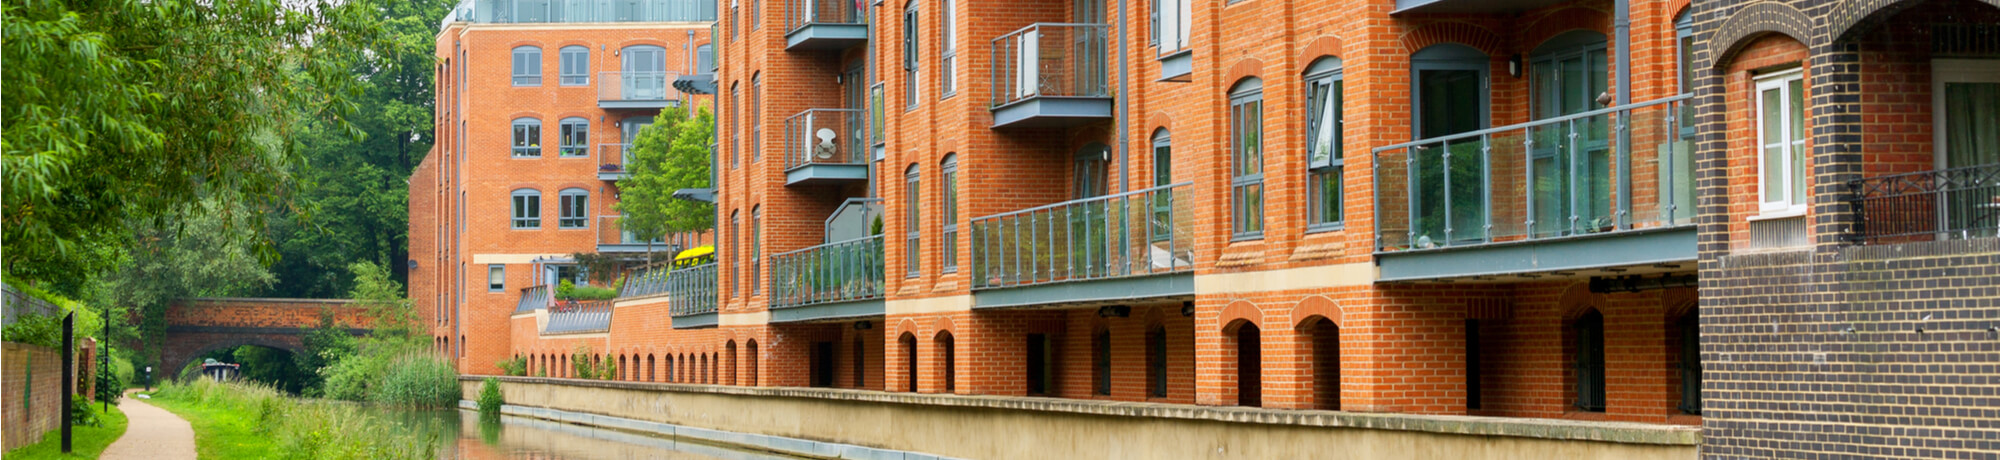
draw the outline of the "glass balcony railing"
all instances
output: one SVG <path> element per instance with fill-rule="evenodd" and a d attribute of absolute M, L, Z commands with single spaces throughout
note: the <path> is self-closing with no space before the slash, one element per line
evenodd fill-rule
<path fill-rule="evenodd" d="M 600 72 L 598 82 L 598 98 L 599 102 L 612 101 L 667 101 L 678 100 L 680 96 L 679 91 L 671 86 L 671 82 L 679 76 L 672 72 L 659 72 L 615 71 L 613 72 Z"/>
<path fill-rule="evenodd" d="M 1193 233 L 1196 220 L 1191 199 L 1192 183 L 1182 183 L 1105 196 L 1071 201 L 973 219 L 971 244 L 973 289 L 983 289 L 1161 274 L 1192 270 Z"/>
<path fill-rule="evenodd" d="M 650 296 L 669 292 L 669 278 L 673 271 L 671 266 L 662 264 L 660 265 L 633 270 L 624 279 L 618 296 L 621 298 Z"/>
<path fill-rule="evenodd" d="M 603 332 L 608 331 L 614 311 L 614 302 L 609 300 L 583 301 L 570 300 L 559 301 L 550 306 L 548 320 L 543 331 L 544 334 L 557 334 Z"/>
<path fill-rule="evenodd" d="M 771 308 L 776 309 L 817 304 L 882 298 L 884 291 L 884 258 L 881 234 L 856 239 L 832 243 L 771 256 Z"/>
<path fill-rule="evenodd" d="M 1403 143 L 1374 149 L 1375 200 L 1377 250 L 1383 252 L 1429 249 L 1576 236 L 1691 224 L 1694 211 L 1691 143 L 1675 119 L 1688 96 L 1679 96 L 1524 123 Z"/>
<path fill-rule="evenodd" d="M 1038 97 L 1109 98 L 1106 65 L 1109 26 L 1102 24 L 1037 23 L 993 39 L 992 105 L 998 107 Z"/>
<path fill-rule="evenodd" d="M 461 21 L 480 23 L 526 23 L 715 21 L 716 0 L 463 0 L 443 19 L 444 24 Z"/>
<path fill-rule="evenodd" d="M 600 253 L 615 247 L 617 252 L 644 252 L 649 246 L 656 251 L 668 251 L 669 249 L 663 238 L 649 241 L 638 237 L 622 228 L 621 223 L 623 216 L 598 216 L 595 227 Z"/>
<path fill-rule="evenodd" d="M 667 277 L 670 315 L 674 317 L 715 313 L 717 308 L 717 264 L 710 263 L 672 271 Z"/>
<path fill-rule="evenodd" d="M 599 173 L 626 173 L 625 165 L 630 161 L 626 156 L 632 144 L 598 144 L 597 156 L 600 162 Z"/>
<path fill-rule="evenodd" d="M 787 4 L 786 31 L 793 31 L 815 24 L 863 24 L 863 18 L 855 8 L 856 2 L 848 0 L 788 0 Z"/>
<path fill-rule="evenodd" d="M 1854 237 L 1859 244 L 1883 244 L 1956 239 L 2000 237 L 2000 164 L 1983 165 L 1890 175 L 1849 181 L 1852 206 L 1859 222 Z"/>
<path fill-rule="evenodd" d="M 514 314 L 528 313 L 538 309 L 548 308 L 552 302 L 553 296 L 549 286 L 545 285 L 525 287 L 520 290 L 520 297 Z"/>
<path fill-rule="evenodd" d="M 810 109 L 788 118 L 786 125 L 786 144 L 785 164 L 787 170 L 814 164 L 862 165 L 868 161 L 863 147 L 863 111 L 858 109 Z"/>

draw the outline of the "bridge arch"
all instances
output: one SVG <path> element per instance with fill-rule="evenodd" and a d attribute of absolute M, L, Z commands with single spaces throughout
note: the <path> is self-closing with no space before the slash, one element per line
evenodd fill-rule
<path fill-rule="evenodd" d="M 155 376 L 175 377 L 182 368 L 210 352 L 247 345 L 253 345 L 282 350 L 295 354 L 304 353 L 303 335 L 319 326 L 322 314 L 331 313 L 338 324 L 353 335 L 367 334 L 372 324 L 364 307 L 345 299 L 203 298 L 177 300 L 170 304 L 166 313 L 166 330 L 155 363 L 165 369 L 156 369 Z"/>

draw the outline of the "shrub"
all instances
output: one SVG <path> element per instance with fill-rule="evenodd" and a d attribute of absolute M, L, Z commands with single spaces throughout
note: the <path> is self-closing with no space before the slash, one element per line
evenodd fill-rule
<path fill-rule="evenodd" d="M 479 410 L 483 415 L 494 414 L 498 414 L 504 402 L 499 382 L 496 378 L 488 377 L 482 383 L 478 401 Z"/>
<path fill-rule="evenodd" d="M 241 414 L 288 459 L 439 459 L 438 446 L 451 439 L 437 427 L 414 425 L 391 416 L 369 414 L 361 406 L 289 399 L 273 388 L 253 382 L 218 383 L 206 380 L 196 380 L 190 383 L 166 383 L 154 395 L 157 399 L 202 406 L 226 413 Z"/>
<path fill-rule="evenodd" d="M 71 415 L 71 424 L 74 426 L 99 426 L 99 421 L 96 416 L 96 412 L 91 407 L 93 401 L 87 398 L 83 395 L 71 395 L 70 402 L 68 409 Z"/>
<path fill-rule="evenodd" d="M 527 362 L 525 358 L 517 356 L 512 358 L 501 360 L 495 364 L 501 369 L 504 375 L 511 376 L 526 376 Z"/>
<path fill-rule="evenodd" d="M 117 404 L 125 385 L 116 369 L 118 360 L 112 359 L 112 365 L 106 366 L 98 366 L 96 374 L 97 381 L 95 389 L 96 394 L 93 395 L 95 400 L 112 404 Z M 127 373 L 130 365 L 126 363 Z"/>

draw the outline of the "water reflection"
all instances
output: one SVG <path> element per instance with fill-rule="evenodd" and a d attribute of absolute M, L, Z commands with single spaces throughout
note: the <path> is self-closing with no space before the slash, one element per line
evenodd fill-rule
<path fill-rule="evenodd" d="M 377 414 L 394 419 L 412 435 L 429 439 L 437 444 L 440 459 L 486 460 L 491 459 L 579 460 L 616 459 L 759 460 L 789 460 L 797 458 L 760 452 L 746 451 L 672 439 L 512 416 L 482 416 L 475 411 L 454 410 L 450 411 L 385 411 Z"/>

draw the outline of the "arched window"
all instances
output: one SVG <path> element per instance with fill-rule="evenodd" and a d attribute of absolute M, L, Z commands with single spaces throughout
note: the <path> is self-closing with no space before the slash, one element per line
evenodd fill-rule
<path fill-rule="evenodd" d="M 940 58 L 939 74 L 941 99 L 948 98 L 956 93 L 955 77 L 954 73 L 956 52 L 955 41 L 955 0 L 940 0 L 939 36 Z"/>
<path fill-rule="evenodd" d="M 1231 231 L 1233 240 L 1259 239 L 1263 232 L 1263 155 L 1262 84 L 1260 79 L 1252 77 L 1237 83 L 1229 95 L 1230 112 L 1231 190 Z"/>
<path fill-rule="evenodd" d="M 1680 402 L 1678 407 L 1683 413 L 1700 415 L 1702 407 L 1701 391 L 1702 387 L 1702 365 L 1700 356 L 1699 331 L 1699 317 L 1696 309 L 1692 309 L 1677 322 L 1679 345 L 1678 368 L 1680 375 Z"/>
<path fill-rule="evenodd" d="M 958 252 L 957 247 L 958 235 L 957 187 L 956 174 L 958 166 L 955 154 L 948 152 L 941 166 L 941 238 L 937 241 L 941 246 L 941 272 L 946 273 L 956 272 L 958 265 Z"/>
<path fill-rule="evenodd" d="M 541 204 L 541 196 L 539 191 L 532 189 L 520 189 L 512 192 L 512 229 L 537 229 L 541 228 L 540 208 Z"/>
<path fill-rule="evenodd" d="M 945 393 L 955 393 L 955 338 L 949 331 L 940 331 L 934 339 L 935 345 L 941 357 L 939 365 L 943 379 Z"/>
<path fill-rule="evenodd" d="M 512 121 L 512 156 L 516 158 L 531 158 L 540 157 L 542 152 L 541 145 L 541 120 L 533 118 L 519 118 Z"/>
<path fill-rule="evenodd" d="M 1152 138 L 1152 187 L 1164 187 L 1173 184 L 1172 148 L 1170 132 L 1164 128 L 1156 130 Z M 1169 191 L 1161 191 L 1155 193 L 1150 204 L 1152 208 L 1152 213 L 1149 242 L 1171 241 L 1174 228 L 1173 192 Z"/>
<path fill-rule="evenodd" d="M 586 46 L 574 45 L 560 47 L 559 54 L 559 86 L 578 86 L 587 85 L 589 81 L 588 73 L 589 65 L 589 50 Z"/>
<path fill-rule="evenodd" d="M 622 100 L 659 100 L 665 98 L 668 81 L 666 76 L 664 47 L 649 45 L 636 45 L 623 48 L 620 52 L 621 62 L 620 87 Z"/>
<path fill-rule="evenodd" d="M 736 297 L 739 284 L 741 279 L 740 272 L 736 270 L 738 260 L 736 250 L 738 239 L 740 235 L 740 218 L 737 211 L 731 210 L 728 229 L 724 246 L 726 250 L 727 256 L 724 260 L 731 261 L 728 272 L 727 297 L 732 298 Z"/>
<path fill-rule="evenodd" d="M 1094 392 L 1098 395 L 1110 395 L 1112 370 L 1111 359 L 1111 341 L 1109 329 L 1100 329 L 1092 337 L 1094 380 Z"/>
<path fill-rule="evenodd" d="M 1339 57 L 1326 57 L 1317 60 L 1309 67 L 1305 76 L 1307 92 L 1306 117 L 1308 125 L 1307 146 L 1310 193 L 1308 230 L 1324 230 L 1338 228 L 1342 222 L 1342 176 L 1344 169 L 1343 129 L 1344 117 L 1344 75 Z"/>
<path fill-rule="evenodd" d="M 761 234 L 761 205 L 753 207 L 750 219 L 750 224 L 748 237 L 749 241 L 748 245 L 750 260 L 750 267 L 749 282 L 751 295 L 755 295 L 761 292 L 762 283 Z"/>
<path fill-rule="evenodd" d="M 589 120 L 579 117 L 563 118 L 559 124 L 559 157 L 588 157 L 589 149 Z"/>
<path fill-rule="evenodd" d="M 512 86 L 541 86 L 541 48 L 533 46 L 519 46 L 512 49 Z"/>
<path fill-rule="evenodd" d="M 757 340 L 751 339 L 746 341 L 745 351 L 747 356 L 745 385 L 754 387 L 759 385 L 759 352 Z"/>
<path fill-rule="evenodd" d="M 752 75 L 746 112 L 747 118 L 746 122 L 749 126 L 750 132 L 750 139 L 747 148 L 749 150 L 750 162 L 755 163 L 761 160 L 761 93 L 761 72 Z"/>
<path fill-rule="evenodd" d="M 898 339 L 902 354 L 905 360 L 903 364 L 906 381 L 906 391 L 914 393 L 918 391 L 918 354 L 915 335 L 905 332 Z"/>
<path fill-rule="evenodd" d="M 905 94 L 906 110 L 914 109 L 919 105 L 921 84 L 920 77 L 920 27 L 919 4 L 918 0 L 911 0 L 906 5 L 903 16 L 903 68 L 905 72 Z"/>
<path fill-rule="evenodd" d="M 558 228 L 564 228 L 571 229 L 588 227 L 589 215 L 589 191 L 579 188 L 571 188 L 559 191 L 559 213 Z"/>
<path fill-rule="evenodd" d="M 1574 353 L 1573 360 L 1575 373 L 1576 397 L 1575 406 L 1581 410 L 1600 412 L 1604 411 L 1606 402 L 1605 369 L 1604 319 L 1601 313 L 1594 308 L 1585 313 L 1570 326 L 1573 334 Z"/>
<path fill-rule="evenodd" d="M 921 207 L 920 170 L 919 166 L 912 164 L 906 169 L 905 180 L 905 213 L 906 221 L 905 236 L 906 240 L 904 253 L 906 257 L 905 263 L 906 277 L 914 278 L 920 276 L 921 271 L 920 236 L 921 223 L 919 211 Z"/>
<path fill-rule="evenodd" d="M 1167 361 L 1167 341 L 1165 326 L 1156 324 L 1149 329 L 1146 336 L 1148 391 L 1149 396 L 1159 398 L 1168 396 Z"/>

